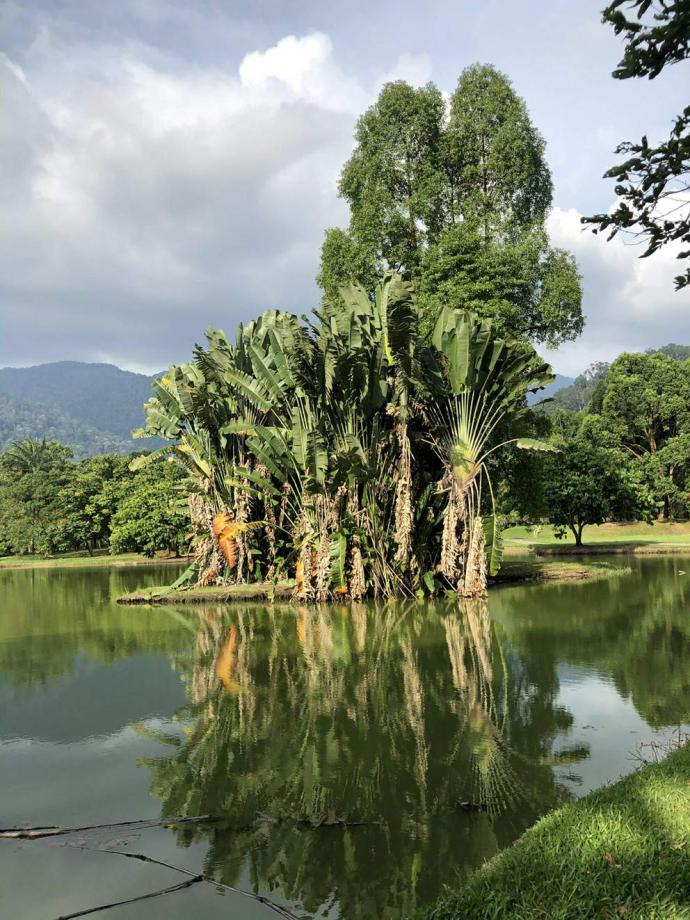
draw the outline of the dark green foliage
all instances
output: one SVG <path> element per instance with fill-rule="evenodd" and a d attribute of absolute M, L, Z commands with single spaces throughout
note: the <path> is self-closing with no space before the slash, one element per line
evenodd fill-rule
<path fill-rule="evenodd" d="M 55 548 L 53 523 L 58 513 L 58 498 L 60 490 L 68 481 L 71 450 L 55 442 L 25 440 L 17 443 L 0 458 L 0 553 L 17 553 L 52 552 Z"/>
<path fill-rule="evenodd" d="M 560 454 L 544 461 L 544 504 L 549 521 L 564 531 L 568 529 L 573 533 L 577 545 L 581 545 L 583 528 L 587 525 L 604 523 L 608 520 L 631 520 L 650 519 L 656 508 L 651 492 L 647 487 L 639 469 L 618 450 L 595 445 L 589 438 L 579 434 L 564 442 Z"/>
<path fill-rule="evenodd" d="M 616 79 L 627 79 L 633 77 L 655 78 L 665 66 L 685 60 L 690 55 L 690 3 L 686 0 L 614 0 L 603 10 L 602 19 L 613 26 L 615 33 L 624 37 L 626 43 L 624 54 L 613 74 Z M 624 11 L 626 7 L 635 14 L 635 18 L 629 18 Z"/>
<path fill-rule="evenodd" d="M 416 90 L 403 82 L 389 83 L 358 123 L 355 152 L 342 170 L 340 192 L 350 206 L 350 228 L 327 230 L 318 279 L 327 300 L 337 301 L 339 288 L 346 282 L 358 281 L 369 291 L 382 271 L 391 267 L 416 282 L 423 319 L 422 332 L 429 333 L 442 306 L 448 305 L 491 317 L 501 333 L 556 345 L 577 336 L 582 328 L 580 277 L 571 255 L 551 248 L 543 225 L 551 203 L 552 186 L 541 137 L 530 121 L 524 102 L 516 95 L 508 79 L 492 67 L 476 65 L 464 70 L 447 109 L 440 91 L 432 84 Z"/>
<path fill-rule="evenodd" d="M 186 549 L 189 542 L 190 524 L 183 486 L 186 479 L 184 471 L 176 464 L 164 461 L 146 467 L 138 473 L 127 489 L 122 492 L 117 509 L 113 514 L 110 541 L 111 552 L 137 552 L 152 557 L 157 550 L 166 549 L 179 554 Z"/>
<path fill-rule="evenodd" d="M 106 453 L 128 453 L 134 450 L 159 446 L 161 441 L 134 444 L 130 432 L 143 424 L 143 405 L 150 393 L 152 377 L 122 370 L 112 365 L 65 361 L 25 368 L 0 368 L 0 452 L 24 437 L 53 439 L 69 445 L 77 457 Z"/>
<path fill-rule="evenodd" d="M 583 525 L 646 517 L 658 512 L 666 519 L 687 517 L 690 507 L 690 360 L 686 359 L 687 346 L 671 345 L 644 353 L 624 353 L 610 366 L 604 364 L 594 365 L 570 386 L 558 392 L 552 403 L 543 406 L 551 421 L 552 440 L 564 451 L 558 462 L 545 461 L 544 494 L 544 512 L 552 523 L 571 529 L 579 541 Z"/>
<path fill-rule="evenodd" d="M 669 439 L 690 429 L 690 361 L 680 362 L 664 354 L 643 354 L 625 353 L 617 358 L 608 372 L 601 413 L 610 425 L 611 430 L 619 431 L 621 444 L 638 456 L 646 452 L 655 452 Z"/>
<path fill-rule="evenodd" d="M 503 239 L 499 242 L 487 241 L 481 229 L 462 224 L 451 227 L 423 254 L 419 281 L 420 307 L 425 319 L 425 329 L 430 328 L 445 303 L 457 308 L 471 310 L 493 319 L 502 332 L 557 345 L 563 330 L 572 325 L 572 305 L 581 301 L 579 274 L 573 258 L 563 251 L 550 249 L 543 228 L 523 232 L 513 241 Z M 581 321 L 576 330 L 573 325 L 571 339 L 582 330 Z"/>
<path fill-rule="evenodd" d="M 133 473 L 129 471 L 129 458 L 105 455 L 86 459 L 69 469 L 69 478 L 60 491 L 57 503 L 57 516 L 52 528 L 54 542 L 57 548 L 64 551 L 85 549 L 90 552 L 108 546 L 113 516 L 123 497 L 132 486 Z"/>
<path fill-rule="evenodd" d="M 135 473 L 130 470 L 130 458 L 108 455 L 93 457 L 74 463 L 71 449 L 57 443 L 27 439 L 12 446 L 0 459 L 0 554 L 48 554 L 85 550 L 91 553 L 104 550 L 141 552 L 151 555 L 158 550 L 186 548 L 189 517 L 186 507 L 180 505 L 179 485 L 184 476 L 180 469 L 166 462 L 153 463 L 142 472 Z"/>
<path fill-rule="evenodd" d="M 690 212 L 678 204 L 686 196 L 690 177 L 690 105 L 674 121 L 668 139 L 654 146 L 645 135 L 639 142 L 623 142 L 615 150 L 626 158 L 606 172 L 605 177 L 616 179 L 614 191 L 619 201 L 612 212 L 583 218 L 583 222 L 593 224 L 594 232 L 609 231 L 609 240 L 620 231 L 632 234 L 647 245 L 641 257 L 647 257 L 672 241 L 690 246 Z M 626 44 L 623 57 L 612 75 L 619 80 L 637 77 L 655 78 L 665 66 L 686 60 L 690 54 L 690 0 L 614 0 L 603 12 L 603 21 L 611 24 L 615 32 L 624 36 Z M 690 267 L 674 278 L 677 290 L 690 284 Z M 690 258 L 690 247 L 679 251 L 678 258 L 684 260 Z M 632 19 L 623 12 L 626 8 L 635 15 Z"/>

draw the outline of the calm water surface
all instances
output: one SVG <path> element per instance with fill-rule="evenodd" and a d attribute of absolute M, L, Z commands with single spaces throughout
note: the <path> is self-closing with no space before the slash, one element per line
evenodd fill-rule
<path fill-rule="evenodd" d="M 156 890 L 185 880 L 171 868 L 122 857 L 138 852 L 268 898 L 300 917 L 402 918 L 510 842 L 547 810 L 634 769 L 636 748 L 690 723 L 690 558 L 615 559 L 614 565 L 631 564 L 633 573 L 588 583 L 500 588 L 485 603 L 399 603 L 324 607 L 117 607 L 112 599 L 127 590 L 171 580 L 171 568 L 0 571 L 0 824 L 79 826 L 174 816 L 217 815 L 218 823 L 172 828 L 112 828 L 43 841 L 0 841 L 0 917 L 45 920 Z M 92 914 L 98 918 L 269 918 L 278 914 L 256 901 L 203 883 L 163 897 Z"/>

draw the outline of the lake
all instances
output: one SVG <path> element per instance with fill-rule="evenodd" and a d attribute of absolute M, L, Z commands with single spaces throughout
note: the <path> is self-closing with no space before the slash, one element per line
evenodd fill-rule
<path fill-rule="evenodd" d="M 225 885 L 267 897 L 271 905 L 203 881 L 162 896 L 91 914 L 98 918 L 252 918 L 321 916 L 351 920 L 406 917 L 512 841 L 546 811 L 634 769 L 650 744 L 686 730 L 690 715 L 690 558 L 617 556 L 612 562 L 633 572 L 587 582 L 493 588 L 487 603 L 454 601 L 375 603 L 322 607 L 275 606 L 119 607 L 113 599 L 126 591 L 173 580 L 172 568 L 0 570 L 0 824 L 4 827 L 53 825 L 79 827 L 176 817 L 213 816 L 212 822 L 155 826 L 108 827 L 40 840 L 0 840 L 0 916 L 50 920 L 187 882 L 201 872 Z M 141 853 L 156 863 L 126 857 Z"/>

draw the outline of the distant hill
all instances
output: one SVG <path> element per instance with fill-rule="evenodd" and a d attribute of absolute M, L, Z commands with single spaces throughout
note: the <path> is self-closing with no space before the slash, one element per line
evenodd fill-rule
<path fill-rule="evenodd" d="M 60 406 L 22 401 L 6 394 L 0 393 L 0 453 L 4 452 L 16 441 L 28 437 L 37 439 L 56 440 L 71 447 L 76 458 L 105 453 L 127 454 L 134 450 L 140 450 L 145 442 L 122 438 L 115 434 L 100 431 L 73 417 L 64 411 Z"/>
<path fill-rule="evenodd" d="M 690 356 L 690 346 L 671 343 L 667 344 L 667 345 L 656 348 L 650 348 L 646 350 L 646 354 L 651 354 L 660 353 L 671 357 L 679 361 L 687 360 Z"/>
<path fill-rule="evenodd" d="M 584 372 L 566 385 L 558 385 L 558 380 L 568 380 L 568 378 L 560 378 L 552 385 L 553 389 L 551 393 L 547 394 L 553 397 L 553 401 L 545 405 L 544 410 L 548 413 L 552 413 L 557 407 L 573 411 L 582 411 L 587 408 L 598 386 L 605 381 L 610 365 L 605 362 L 594 362 Z M 657 348 L 650 348 L 646 350 L 645 354 L 664 354 L 679 361 L 687 360 L 690 356 L 690 346 L 671 343 Z"/>
<path fill-rule="evenodd" d="M 571 377 L 557 374 L 556 379 L 542 390 L 535 394 L 528 394 L 528 404 L 532 405 L 539 402 L 543 399 L 553 397 L 556 392 L 571 385 L 575 380 Z"/>
<path fill-rule="evenodd" d="M 551 414 L 557 407 L 574 411 L 582 411 L 588 406 L 598 384 L 606 378 L 610 364 L 603 362 L 595 362 L 569 384 L 559 389 L 552 394 L 554 400 L 544 406 L 546 412 Z"/>
<path fill-rule="evenodd" d="M 152 439 L 133 441 L 130 431 L 143 425 L 144 420 L 143 405 L 152 395 L 151 385 L 154 377 L 122 370 L 113 365 L 65 361 L 22 368 L 0 368 L 0 450 L 4 450 L 12 442 L 26 436 L 59 440 L 73 448 L 77 457 L 106 452 L 123 453 L 155 447 L 162 442 Z"/>

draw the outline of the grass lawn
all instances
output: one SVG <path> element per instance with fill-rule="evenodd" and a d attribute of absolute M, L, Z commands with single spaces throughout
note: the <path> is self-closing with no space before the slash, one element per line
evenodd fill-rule
<path fill-rule="evenodd" d="M 589 547 L 598 552 L 610 545 L 614 550 L 628 544 L 625 548 L 644 553 L 646 548 L 651 552 L 657 552 L 667 547 L 670 552 L 687 547 L 690 553 L 690 522 L 646 524 L 642 522 L 629 524 L 608 524 L 587 526 L 584 530 L 582 552 L 586 552 Z M 552 525 L 542 526 L 521 526 L 509 528 L 502 533 L 507 550 L 542 550 L 556 552 L 572 552 L 575 548 L 574 536 L 569 532 L 560 540 L 556 537 Z"/>
<path fill-rule="evenodd" d="M 690 745 L 673 752 L 663 763 L 649 766 L 626 778 L 544 817 L 515 843 L 469 877 L 465 885 L 420 913 L 420 920 L 583 920 L 587 918 L 611 918 L 629 920 L 686 920 L 690 917 Z"/>
<path fill-rule="evenodd" d="M 620 565 L 612 565 L 607 563 L 575 562 L 571 561 L 555 562 L 544 562 L 524 557 L 524 550 L 520 558 L 516 558 L 509 555 L 504 560 L 497 576 L 493 579 L 493 583 L 513 583 L 529 581 L 564 581 L 588 579 L 623 574 L 629 574 L 631 568 Z"/>
<path fill-rule="evenodd" d="M 100 566 L 115 566 L 177 563 L 182 564 L 186 561 L 185 557 L 173 557 L 166 555 L 161 555 L 151 558 L 134 553 L 111 555 L 104 553 L 95 553 L 92 557 L 85 553 L 74 553 L 58 555 L 52 557 L 30 556 L 10 556 L 0 557 L 0 569 L 7 568 L 49 568 L 68 567 L 72 568 Z"/>

